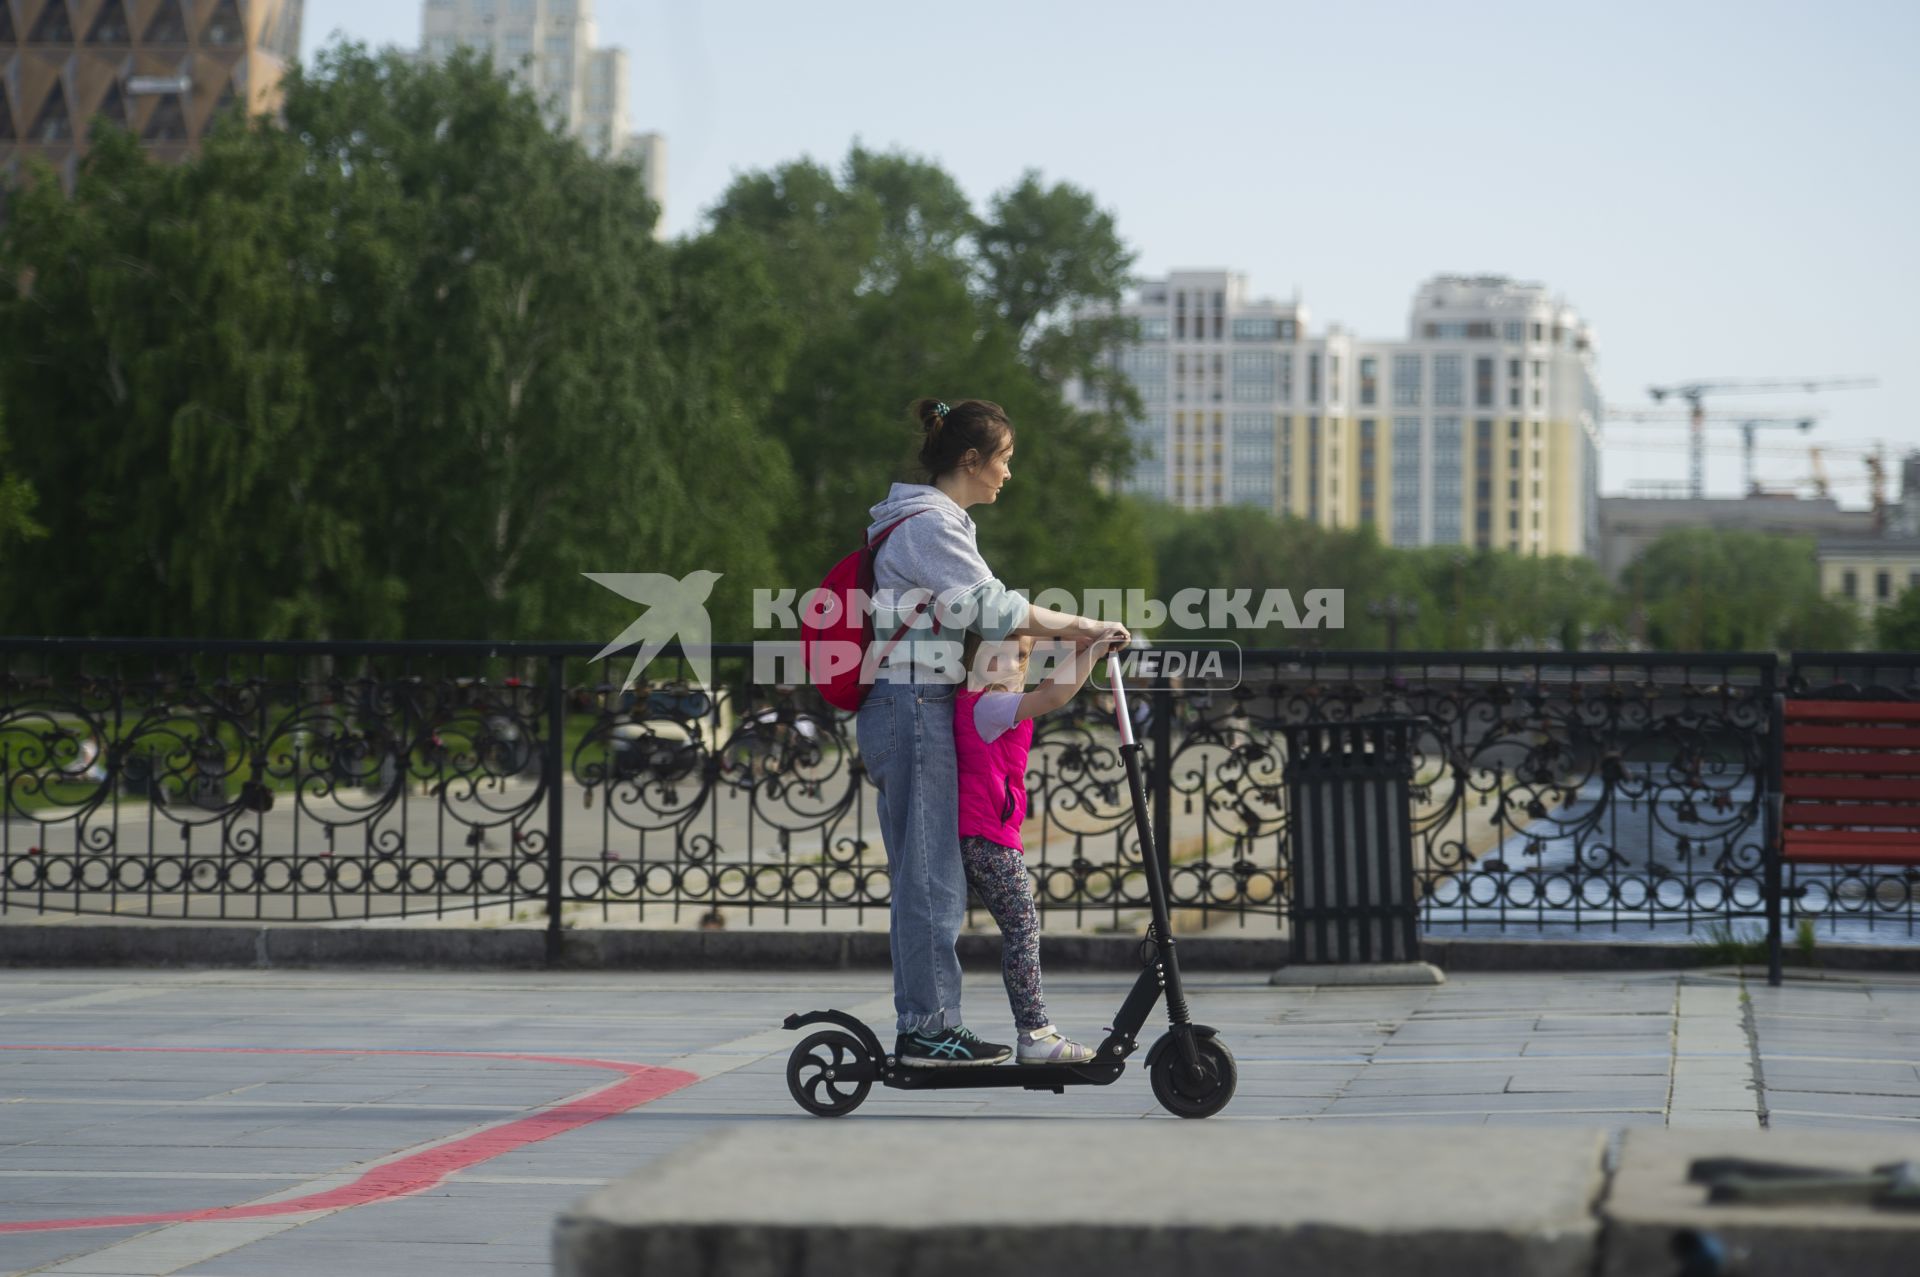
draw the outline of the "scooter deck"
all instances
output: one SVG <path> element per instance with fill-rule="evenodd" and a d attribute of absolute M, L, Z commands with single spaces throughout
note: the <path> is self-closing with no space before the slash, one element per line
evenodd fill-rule
<path fill-rule="evenodd" d="M 1125 1070 L 1124 1060 L 1073 1065 L 1004 1063 L 995 1065 L 932 1067 L 894 1066 L 890 1075 L 879 1079 L 887 1087 L 906 1090 L 998 1087 L 1022 1087 L 1027 1089 L 1060 1091 L 1068 1085 L 1107 1085 L 1118 1079 Z"/>

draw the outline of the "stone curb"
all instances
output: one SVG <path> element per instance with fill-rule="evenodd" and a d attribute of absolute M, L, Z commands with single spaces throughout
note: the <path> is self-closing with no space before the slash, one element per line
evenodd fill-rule
<path fill-rule="evenodd" d="M 1056 1156 L 1071 1158 L 1072 1174 L 1028 1175 L 1005 1169 L 1006 1150 L 1034 1137 L 1030 1123 L 877 1121 L 761 1123 L 702 1140 L 602 1189 L 560 1216 L 554 1228 L 554 1272 L 561 1277 L 733 1277 L 737 1274 L 831 1277 L 857 1273 L 911 1273 L 919 1277 L 962 1277 L 1029 1270 L 1036 1256 L 1071 1256 L 1073 1270 L 1118 1277 L 1187 1273 L 1223 1277 L 1337 1277 L 1417 1271 L 1425 1277 L 1589 1277 L 1598 1227 L 1589 1208 L 1603 1181 L 1603 1134 L 1594 1130 L 1462 1132 L 1437 1140 L 1393 1129 L 1291 1130 L 1286 1123 L 1084 1121 L 1058 1136 Z"/>
<path fill-rule="evenodd" d="M 353 966 L 484 968 L 546 968 L 547 932 L 528 928 L 272 926 L 188 923 L 102 924 L 0 925 L 0 967 L 170 966 L 259 968 Z M 559 968 L 580 970 L 767 969 L 886 969 L 890 963 L 887 934 L 881 932 L 597 929 L 562 932 Z M 1137 970 L 1141 940 L 1133 936 L 1062 935 L 1045 937 L 1048 967 L 1066 970 Z M 1181 959 L 1195 970 L 1270 970 L 1286 960 L 1284 940 L 1224 940 L 1198 937 L 1180 941 Z M 957 945 L 964 965 L 981 970 L 1000 968 L 999 937 L 968 933 Z"/>
<path fill-rule="evenodd" d="M 182 922 L 0 925 L 0 967 L 104 966 L 252 968 L 360 966 L 534 969 L 547 967 L 547 934 L 539 928 L 417 927 Z M 887 935 L 868 931 L 710 931 L 598 928 L 562 932 L 559 968 L 580 970 L 757 969 L 883 969 L 889 965 Z M 1594 940 L 1425 939 L 1421 958 L 1447 972 L 1649 970 L 1731 965 L 1697 944 Z M 1273 972 L 1289 963 L 1286 939 L 1193 936 L 1178 940 L 1182 966 L 1193 971 Z M 1132 971 L 1138 968 L 1141 939 L 1133 935 L 1046 935 L 1043 948 L 1048 969 Z M 1816 972 L 1790 964 L 1790 975 L 1801 978 L 1827 973 L 1920 972 L 1920 947 L 1846 945 L 1821 948 Z M 959 937 L 959 956 L 969 969 L 998 970 L 1000 951 L 998 936 L 972 933 Z M 1764 964 L 1749 964 L 1743 969 L 1764 978 Z"/>
<path fill-rule="evenodd" d="M 1422 938 L 1422 957 L 1445 971 L 1667 970 L 1691 967 L 1738 967 L 1763 979 L 1767 970 L 1764 956 L 1752 962 L 1731 962 L 1701 944 L 1689 942 L 1639 942 L 1596 939 L 1588 940 L 1547 940 L 1455 938 Z M 1835 944 L 1818 947 L 1811 965 L 1791 948 L 1782 955 L 1787 978 L 1817 977 L 1820 972 L 1920 972 L 1920 946 Z"/>
<path fill-rule="evenodd" d="M 1912 1142 L 1892 1135 L 1627 1130 L 1612 1157 L 1605 1131 L 1339 1126 L 1094 1119 L 1066 1124 L 1056 1146 L 1076 1167 L 1073 1176 L 969 1175 L 954 1169 L 994 1165 L 1033 1128 L 996 1120 L 874 1122 L 754 1124 L 706 1138 L 601 1189 L 560 1214 L 552 1230 L 557 1277 L 716 1277 L 744 1273 L 821 1277 L 867 1272 L 961 1277 L 1030 1267 L 1034 1253 L 1071 1252 L 1076 1267 L 1114 1277 L 1191 1273 L 1302 1277 L 1487 1277 L 1648 1277 L 1722 1268 L 1681 1266 L 1672 1249 L 1681 1233 L 1712 1238 L 1742 1277 L 1906 1277 L 1920 1241 L 1920 1214 L 1851 1203 L 1716 1207 L 1686 1173 L 1694 1158 L 1740 1157 L 1857 1171 L 1912 1155 Z"/>

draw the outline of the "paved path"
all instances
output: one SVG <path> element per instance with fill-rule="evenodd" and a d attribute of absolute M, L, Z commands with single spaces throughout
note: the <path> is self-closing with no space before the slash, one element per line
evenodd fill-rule
<path fill-rule="evenodd" d="M 358 1277 L 496 1277 L 547 1272 L 549 1222 L 562 1205 L 692 1139 L 747 1122 L 803 1123 L 781 1076 L 792 1035 L 775 1027 L 787 1011 L 839 1005 L 883 1025 L 890 1005 L 884 973 L 85 972 L 0 971 L 0 1272 L 109 1276 L 174 1273 L 253 1277 L 351 1271 Z M 1687 975 L 1465 975 L 1435 989 L 1279 990 L 1240 976 L 1190 977 L 1195 1014 L 1220 1028 L 1240 1062 L 1240 1093 L 1218 1121 L 1426 1124 L 1870 1129 L 1920 1138 L 1920 979 L 1800 983 L 1778 990 L 1694 972 Z M 986 1114 L 1063 1122 L 1029 1129 L 1071 1153 L 1074 1121 L 1161 1118 L 1143 1076 L 1132 1070 L 1114 1086 L 1058 1096 L 999 1090 L 908 1095 L 878 1090 L 851 1122 Z M 1050 980 L 1052 1011 L 1068 1030 L 1097 1035 L 1128 981 L 1089 973 Z M 970 976 L 976 1026 L 1004 1031 L 1005 1006 L 990 974 Z M 162 1215 L 139 1224 L 19 1230 L 22 1223 Z M 244 1204 L 237 1217 L 170 1223 L 179 1216 Z"/>

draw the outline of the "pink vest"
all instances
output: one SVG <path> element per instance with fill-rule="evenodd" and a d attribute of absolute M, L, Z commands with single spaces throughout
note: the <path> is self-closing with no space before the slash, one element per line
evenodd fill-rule
<path fill-rule="evenodd" d="M 959 833 L 961 837 L 981 837 L 1008 848 L 1023 849 L 1019 831 L 1027 808 L 1025 776 L 1034 728 L 1032 719 L 1022 721 L 990 742 L 984 741 L 974 723 L 974 709 L 983 692 L 962 689 L 956 695 L 954 722 L 959 801 Z"/>

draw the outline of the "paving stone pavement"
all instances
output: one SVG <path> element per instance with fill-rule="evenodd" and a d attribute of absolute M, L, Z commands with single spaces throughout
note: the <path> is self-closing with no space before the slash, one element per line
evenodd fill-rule
<path fill-rule="evenodd" d="M 749 1122 L 809 1123 L 786 1094 L 783 1064 L 796 1036 L 777 1027 L 787 1012 L 840 1006 L 883 1028 L 892 1018 L 885 972 L 694 972 L 132 971 L 0 971 L 0 1272 L 92 1277 L 172 1274 L 266 1277 L 352 1270 L 359 1277 L 548 1272 L 550 1221 L 564 1205 L 691 1140 Z M 1277 989 L 1248 974 L 1188 976 L 1195 1017 L 1218 1028 L 1240 1063 L 1239 1093 L 1217 1121 L 1871 1130 L 1920 1137 L 1920 978 L 1794 980 L 1778 991 L 1729 973 L 1468 974 L 1425 988 Z M 700 1079 L 646 1103 L 468 1163 L 418 1192 L 390 1184 L 365 1204 L 206 1221 L 6 1232 L 7 1224 L 182 1212 L 341 1191 L 384 1162 L 423 1156 L 619 1081 L 623 1074 L 567 1062 L 575 1057 L 686 1071 Z M 986 1115 L 1055 1121 L 1048 1149 L 1071 1155 L 1074 1121 L 1165 1120 L 1140 1070 L 1112 1085 L 1057 1096 L 1006 1089 L 909 1094 L 877 1090 L 851 1122 Z M 1050 1010 L 1069 1033 L 1096 1037 L 1131 982 L 1120 974 L 1070 973 L 1048 979 Z M 994 976 L 971 974 L 972 1023 L 990 1038 L 1009 1029 Z"/>

